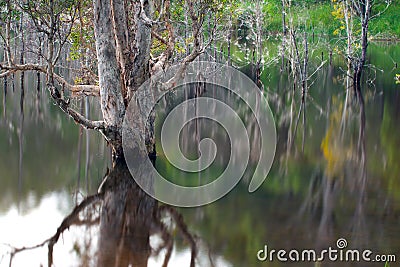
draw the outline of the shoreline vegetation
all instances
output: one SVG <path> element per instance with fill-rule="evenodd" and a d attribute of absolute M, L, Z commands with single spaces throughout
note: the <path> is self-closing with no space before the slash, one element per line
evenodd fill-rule
<path fill-rule="evenodd" d="M 303 24 L 310 34 L 327 36 L 329 38 L 339 38 L 345 36 L 339 32 L 340 23 L 334 14 L 335 11 L 334 6 L 336 1 L 328 0 L 306 0 L 302 1 L 292 1 L 294 18 L 294 24 L 300 25 Z M 400 42 L 400 0 L 394 0 L 385 11 L 383 7 L 376 6 L 376 12 L 384 11 L 380 15 L 370 21 L 369 30 L 370 40 L 377 41 L 383 41 Z M 282 8 L 280 0 L 273 0 L 268 2 L 264 10 L 266 15 L 265 32 L 270 36 L 277 36 L 282 34 Z M 242 5 L 247 5 L 246 0 Z"/>

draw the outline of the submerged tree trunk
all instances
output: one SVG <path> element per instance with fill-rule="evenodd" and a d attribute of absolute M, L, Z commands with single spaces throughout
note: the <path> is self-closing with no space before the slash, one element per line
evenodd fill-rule
<path fill-rule="evenodd" d="M 142 267 L 147 266 L 147 262 L 151 252 L 151 248 L 149 242 L 149 237 L 157 206 L 156 201 L 144 192 L 136 183 L 132 177 L 126 164 L 123 158 L 119 158 L 114 167 L 107 177 L 106 184 L 99 190 L 104 190 L 104 198 L 101 212 L 100 233 L 97 266 L 101 267 L 124 266 L 129 266 Z"/>

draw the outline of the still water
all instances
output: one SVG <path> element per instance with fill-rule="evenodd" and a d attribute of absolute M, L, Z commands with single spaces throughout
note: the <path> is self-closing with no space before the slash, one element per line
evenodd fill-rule
<path fill-rule="evenodd" d="M 242 182 L 226 196 L 217 202 L 200 208 L 180 209 L 191 232 L 199 237 L 199 255 L 197 261 L 200 266 L 285 266 L 278 261 L 260 263 L 256 253 L 267 245 L 269 249 L 314 249 L 318 251 L 331 247 L 335 248 L 338 238 L 345 238 L 350 249 L 368 249 L 377 254 L 396 254 L 397 262 L 389 266 L 397 266 L 400 256 L 400 151 L 400 85 L 395 85 L 394 76 L 400 71 L 395 64 L 400 62 L 400 45 L 370 45 L 369 61 L 375 65 L 366 72 L 367 85 L 364 89 L 366 108 L 365 139 L 359 140 L 359 109 L 354 104 L 343 120 L 342 112 L 345 99 L 344 64 L 336 57 L 331 64 L 327 63 L 311 78 L 306 110 L 307 118 L 304 128 L 301 119 L 295 137 L 290 123 L 296 120 L 300 102 L 297 92 L 292 104 L 290 83 L 286 74 L 280 74 L 279 67 L 270 67 L 263 70 L 262 80 L 275 118 L 278 136 L 277 151 L 272 169 L 265 183 L 253 194 L 247 192 L 248 178 Z M 110 151 L 100 135 L 80 128 L 52 104 L 45 90 L 36 91 L 36 75 L 26 75 L 23 94 L 17 74 L 13 80 L 8 78 L 6 98 L 3 81 L 1 81 L 0 158 L 0 266 L 8 266 L 10 245 L 16 247 L 28 246 L 42 242 L 53 234 L 65 215 L 71 211 L 76 202 L 89 192 L 95 192 L 110 162 Z M 227 136 L 219 131 L 209 131 L 219 126 L 200 120 L 184 129 L 181 138 L 182 151 L 189 157 L 196 157 L 196 142 L 202 138 L 202 132 L 210 133 L 219 143 L 215 166 L 200 175 L 181 173 L 167 163 L 161 149 L 157 148 L 159 155 L 156 164 L 159 171 L 178 183 L 189 185 L 209 182 L 219 175 L 229 156 Z M 90 266 L 94 262 L 97 226 L 89 229 L 72 227 L 60 240 L 54 250 L 55 266 Z M 14 258 L 13 266 L 38 266 L 47 264 L 47 252 L 46 248 L 24 252 Z M 189 266 L 190 251 L 178 235 L 170 266 Z M 74 106 L 94 119 L 100 115 L 95 98 L 88 101 L 74 100 Z M 293 266 L 365 266 L 367 263 L 324 262 L 320 263 L 292 263 Z M 150 258 L 149 266 L 160 266 L 162 255 Z M 257 155 L 258 139 L 254 132 L 251 136 L 253 152 Z M 159 104 L 159 110 L 168 110 L 168 100 Z M 312 65 L 319 66 L 321 59 L 317 54 Z M 360 151 L 358 143 L 365 143 L 365 152 Z M 251 67 L 242 66 L 244 72 L 251 73 Z M 221 98 L 211 89 L 205 93 Z M 367 266 L 384 266 L 384 263 L 371 263 Z M 227 98 L 225 102 L 238 102 L 233 98 Z M 242 117 L 250 119 L 243 110 Z M 157 235 L 151 241 L 157 243 Z M 293 137 L 292 145 L 287 141 Z M 160 119 L 166 112 L 159 114 Z"/>

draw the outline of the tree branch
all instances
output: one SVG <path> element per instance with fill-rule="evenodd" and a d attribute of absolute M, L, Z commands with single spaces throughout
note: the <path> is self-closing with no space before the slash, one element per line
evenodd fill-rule
<path fill-rule="evenodd" d="M 83 200 L 79 205 L 75 207 L 73 211 L 66 217 L 58 228 L 54 236 L 51 237 L 48 241 L 48 267 L 51 267 L 53 260 L 53 248 L 54 246 L 57 242 L 61 234 L 71 226 L 82 221 L 79 218 L 79 213 L 87 207 L 100 201 L 103 199 L 103 194 L 96 194 L 91 196 L 90 196 Z"/>
<path fill-rule="evenodd" d="M 181 63 L 179 68 L 174 76 L 165 83 L 164 84 L 164 90 L 169 90 L 176 86 L 177 83 L 183 76 L 188 64 L 196 59 L 199 55 L 203 53 L 206 47 L 210 45 L 214 38 L 210 38 L 210 41 L 205 45 L 201 48 L 200 42 L 201 28 L 204 21 L 204 16 L 198 17 L 194 8 L 194 3 L 190 0 L 186 0 L 189 11 L 189 14 L 192 21 L 192 25 L 193 45 L 193 49 L 191 53 L 185 57 Z M 215 24 L 213 32 L 216 26 Z"/>
<path fill-rule="evenodd" d="M 54 85 L 47 85 L 49 86 L 49 90 L 52 97 L 55 101 L 57 105 L 77 123 L 81 125 L 87 129 L 92 129 L 101 130 L 105 129 L 105 125 L 104 121 L 93 121 L 88 119 L 78 112 L 71 108 L 70 109 L 69 101 L 62 99 L 60 94 L 57 89 Z"/>
<path fill-rule="evenodd" d="M 195 265 L 195 260 L 197 256 L 197 247 L 195 239 L 189 232 L 181 214 L 177 212 L 177 210 L 172 207 L 163 205 L 165 206 L 159 206 L 159 212 L 166 212 L 170 214 L 172 218 L 175 222 L 178 228 L 183 236 L 187 241 L 189 244 L 191 248 L 191 256 L 190 267 L 194 267 Z"/>
<path fill-rule="evenodd" d="M 156 38 L 158 40 L 165 45 L 169 44 L 168 43 L 168 41 L 166 40 L 159 34 L 153 30 L 151 34 L 152 34 L 152 36 Z"/>
<path fill-rule="evenodd" d="M 71 91 L 73 97 L 80 96 L 100 96 L 100 90 L 99 86 L 95 85 L 73 85 L 69 83 L 62 77 L 54 73 L 53 74 L 54 79 L 65 89 Z M 47 67 L 42 65 L 36 64 L 31 64 L 17 64 L 10 66 L 0 65 L 0 70 L 5 70 L 5 72 L 0 73 L 0 78 L 7 76 L 19 71 L 36 71 L 47 74 Z"/>
<path fill-rule="evenodd" d="M 166 48 L 161 55 L 157 57 L 154 61 L 154 65 L 152 66 L 151 73 L 155 73 L 165 68 L 167 62 L 172 56 L 174 51 L 175 45 L 175 38 L 174 29 L 172 25 L 169 20 L 169 13 L 170 1 L 168 0 L 165 3 L 165 9 L 167 12 L 165 15 L 165 25 L 168 32 L 168 40 L 166 40 L 161 36 L 160 36 L 155 32 L 153 30 L 153 35 L 159 40 L 166 45 Z"/>
<path fill-rule="evenodd" d="M 0 78 L 2 78 L 10 75 L 13 73 L 10 71 L 5 71 L 7 72 L 0 73 Z"/>
<path fill-rule="evenodd" d="M 378 12 L 377 14 L 373 15 L 370 16 L 370 20 L 374 19 L 374 18 L 378 17 L 384 13 L 385 12 L 386 12 L 392 2 L 392 0 L 388 0 L 386 3 L 386 5 L 384 9 L 384 10 Z"/>
<path fill-rule="evenodd" d="M 96 129 L 101 130 L 105 128 L 104 121 L 93 121 L 89 120 L 69 106 L 69 102 L 62 99 L 60 94 L 53 84 L 48 84 L 50 92 L 52 97 L 60 108 L 71 117 L 79 124 L 88 129 Z M 37 71 L 47 73 L 47 68 L 43 66 L 36 64 L 27 64 L 19 65 L 21 64 L 16 64 L 12 66 L 4 66 L 0 64 L 0 70 L 7 70 L 0 75 L 10 74 L 16 71 Z M 88 94 L 93 87 L 89 85 L 71 85 L 64 80 L 61 76 L 54 74 L 53 73 L 53 77 L 64 87 L 69 88 L 76 96 L 79 92 L 83 92 L 83 94 Z"/>
<path fill-rule="evenodd" d="M 30 247 L 13 248 L 10 254 L 10 258 L 9 265 L 11 267 L 13 259 L 15 255 L 21 252 L 38 248 L 48 244 L 48 266 L 51 267 L 53 263 L 53 248 L 62 233 L 69 228 L 74 225 L 87 225 L 87 224 L 91 225 L 97 222 L 97 219 L 86 221 L 79 219 L 80 212 L 91 205 L 95 204 L 98 202 L 103 200 L 103 194 L 97 194 L 86 197 L 78 206 L 76 206 L 73 210 L 68 216 L 64 218 L 64 219 L 53 236 L 47 239 L 41 243 Z"/>

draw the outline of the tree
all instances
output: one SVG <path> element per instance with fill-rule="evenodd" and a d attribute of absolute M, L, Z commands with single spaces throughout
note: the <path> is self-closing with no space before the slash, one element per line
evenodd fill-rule
<path fill-rule="evenodd" d="M 53 260 L 52 255 L 53 247 L 64 230 L 75 224 L 90 224 L 96 222 L 99 218 L 90 218 L 84 221 L 80 220 L 80 213 L 88 207 L 101 203 L 99 250 L 97 266 L 147 266 L 147 260 L 151 252 L 149 241 L 150 231 L 161 231 L 167 251 L 164 267 L 168 262 L 173 247 L 168 232 L 160 219 L 163 213 L 169 213 L 192 248 L 192 267 L 196 254 L 195 243 L 183 222 L 182 217 L 169 207 L 159 207 L 156 201 L 143 192 L 131 177 L 125 161 L 122 145 L 122 124 L 128 104 L 137 105 L 137 89 L 149 78 L 169 65 L 173 58 L 181 64 L 176 73 L 164 86 L 166 90 L 172 88 L 181 77 L 188 63 L 196 59 L 212 40 L 203 45 L 203 39 L 205 14 L 218 10 L 222 6 L 216 1 L 172 1 L 168 0 L 154 1 L 93 0 L 93 7 L 87 0 L 41 0 L 37 2 L 11 0 L 7 0 L 2 8 L 6 31 L 1 31 L 1 36 L 6 52 L 5 61 L 0 64 L 0 77 L 6 77 L 16 72 L 34 71 L 45 74 L 47 87 L 54 102 L 78 124 L 88 129 L 99 131 L 111 146 L 113 157 L 113 169 L 106 175 L 97 195 L 87 197 L 62 222 L 55 235 L 41 244 L 49 246 L 48 266 L 52 265 Z M 97 70 L 89 70 L 96 83 L 90 84 L 71 84 L 55 70 L 62 54 L 73 51 L 74 43 L 78 48 L 74 52 L 80 54 L 90 50 L 90 44 L 81 40 L 93 37 L 95 40 Z M 17 14 L 27 14 L 26 25 L 33 25 L 34 35 L 44 37 L 45 50 L 38 46 L 31 52 L 39 55 L 45 63 L 35 62 L 17 64 L 11 50 L 17 44 L 11 40 L 25 30 L 11 31 L 12 25 L 17 22 Z M 70 97 L 77 96 L 99 96 L 102 114 L 102 120 L 90 120 L 70 106 Z M 153 124 L 141 116 L 140 107 L 136 106 L 135 118 L 138 122 L 139 132 L 146 134 L 148 153 L 154 155 Z M 180 42 L 175 36 L 183 31 L 191 33 L 184 42 L 190 43 L 185 54 L 175 51 Z M 172 17 L 187 17 L 184 28 Z M 138 160 L 145 160 L 149 155 L 137 155 Z M 27 248 L 13 250 L 12 256 L 21 251 Z M 94 35 L 90 33 L 90 25 L 94 27 Z M 144 100 L 152 104 L 154 100 L 149 98 Z M 139 176 L 147 176 L 145 169 Z M 153 48 L 155 43 L 159 44 L 157 49 Z M 83 57 L 90 57 L 90 52 Z M 84 30 L 89 33 L 84 36 Z M 79 35 L 75 34 L 79 28 Z"/>
<path fill-rule="evenodd" d="M 346 57 L 348 68 L 348 76 L 352 78 L 354 92 L 358 100 L 362 103 L 363 99 L 361 91 L 361 76 L 366 63 L 367 58 L 368 36 L 369 24 L 371 20 L 381 15 L 388 8 L 391 3 L 391 0 L 385 0 L 381 1 L 377 0 L 333 0 L 335 9 L 332 13 L 336 19 L 340 20 L 342 24 L 340 29 L 336 30 L 336 34 L 338 34 L 340 30 L 344 30 L 346 39 Z"/>
<path fill-rule="evenodd" d="M 386 0 L 382 1 L 376 0 L 333 0 L 335 9 L 333 14 L 337 19 L 341 20 L 342 25 L 341 29 L 345 30 L 346 42 L 346 53 L 345 55 L 347 63 L 346 92 L 346 99 L 344 104 L 341 125 L 343 134 L 345 127 L 345 123 L 349 101 L 350 88 L 352 87 L 360 108 L 359 117 L 360 126 L 358 147 L 361 155 L 365 155 L 365 109 L 364 98 L 362 92 L 362 75 L 367 59 L 367 48 L 369 43 L 368 36 L 369 25 L 370 21 L 385 12 L 391 3 L 391 0 Z M 361 161 L 365 163 L 365 158 Z"/>

